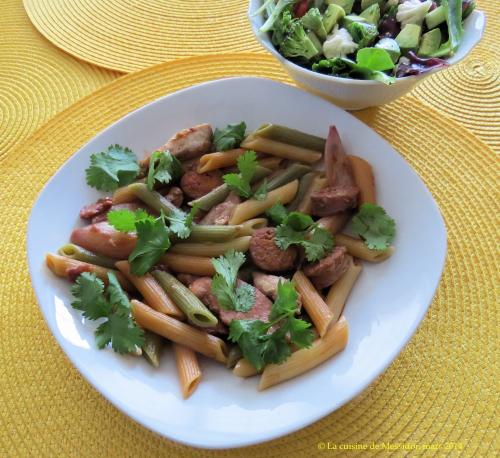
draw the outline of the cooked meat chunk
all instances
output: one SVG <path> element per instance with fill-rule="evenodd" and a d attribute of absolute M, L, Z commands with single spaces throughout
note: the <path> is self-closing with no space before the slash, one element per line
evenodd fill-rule
<path fill-rule="evenodd" d="M 70 237 L 71 242 L 96 253 L 116 259 L 126 259 L 134 249 L 136 244 L 136 233 L 124 233 L 116 230 L 106 222 L 97 223 L 74 229 Z"/>
<path fill-rule="evenodd" d="M 201 224 L 212 225 L 224 225 L 228 224 L 235 207 L 241 202 L 240 198 L 234 193 L 230 193 L 225 201 L 213 207 L 206 215 L 201 221 Z"/>
<path fill-rule="evenodd" d="M 216 325 L 212 327 L 203 327 L 193 326 L 209 334 L 214 335 L 220 337 L 225 337 L 229 334 L 229 330 L 227 326 L 228 325 L 226 325 L 220 321 L 218 321 L 217 325 Z"/>
<path fill-rule="evenodd" d="M 311 213 L 316 216 L 328 216 L 357 206 L 359 190 L 358 186 L 352 186 L 338 186 L 328 187 L 315 191 L 311 195 Z"/>
<path fill-rule="evenodd" d="M 277 290 L 279 282 L 284 282 L 288 280 L 285 277 L 267 274 L 260 272 L 256 271 L 252 273 L 254 286 L 260 290 L 264 294 L 274 300 L 277 298 Z"/>
<path fill-rule="evenodd" d="M 239 312 L 222 309 L 218 303 L 216 298 L 211 292 L 211 277 L 202 277 L 193 282 L 190 286 L 190 289 L 212 312 L 218 315 L 221 321 L 228 326 L 232 320 L 249 319 L 258 319 L 266 322 L 268 321 L 270 312 L 272 305 L 271 301 L 257 289 L 255 289 L 255 301 L 253 307 L 247 312 Z M 246 283 L 238 279 L 238 285 L 243 285 Z"/>
<path fill-rule="evenodd" d="M 100 214 L 92 218 L 91 222 L 92 224 L 104 221 L 107 221 L 107 215 L 109 211 L 116 210 L 129 210 L 134 212 L 140 208 L 145 209 L 143 210 L 149 211 L 146 205 L 138 201 L 137 202 L 133 202 L 114 205 L 103 213 Z"/>
<path fill-rule="evenodd" d="M 253 261 L 258 267 L 264 270 L 274 272 L 288 270 L 292 268 L 297 257 L 297 249 L 292 246 L 285 250 L 281 250 L 275 243 L 275 228 L 265 227 L 256 230 L 253 234 L 250 243 L 249 251 Z"/>
<path fill-rule="evenodd" d="M 188 274 L 180 273 L 176 275 L 178 280 L 186 286 L 188 286 L 188 287 L 195 281 L 200 278 L 199 276 L 190 274 Z"/>
<path fill-rule="evenodd" d="M 194 171 L 188 171 L 182 176 L 180 184 L 182 190 L 189 198 L 194 199 L 201 197 L 223 183 L 220 170 L 200 174 Z"/>
<path fill-rule="evenodd" d="M 303 270 L 304 274 L 309 277 L 312 282 L 317 289 L 322 289 L 332 285 L 334 283 L 345 273 L 349 266 L 350 258 L 345 247 L 341 246 L 336 246 L 329 255 L 319 261 L 310 264 L 304 267 Z"/>
<path fill-rule="evenodd" d="M 169 151 L 180 160 L 183 161 L 197 157 L 211 150 L 213 133 L 210 124 L 201 124 L 190 128 L 184 129 L 178 132 L 165 144 L 159 149 L 162 151 Z M 142 165 L 147 167 L 149 163 L 149 156 L 142 161 Z"/>
<path fill-rule="evenodd" d="M 90 272 L 91 270 L 90 266 L 82 265 L 79 266 L 70 268 L 67 271 L 67 276 L 70 282 L 76 282 L 77 278 L 83 273 L 86 272 Z"/>
<path fill-rule="evenodd" d="M 348 157 L 345 152 L 338 132 L 335 126 L 330 126 L 329 132 L 325 146 L 324 160 L 325 162 L 325 169 L 329 186 L 351 186 L 355 185 L 351 164 Z"/>
<path fill-rule="evenodd" d="M 171 202 L 172 204 L 178 208 L 180 208 L 183 202 L 184 196 L 182 191 L 179 187 L 173 186 L 165 193 L 165 198 Z"/>
<path fill-rule="evenodd" d="M 104 213 L 111 208 L 113 202 L 111 197 L 106 197 L 98 200 L 94 203 L 84 206 L 80 211 L 80 217 L 83 219 L 90 220 L 98 215 Z"/>

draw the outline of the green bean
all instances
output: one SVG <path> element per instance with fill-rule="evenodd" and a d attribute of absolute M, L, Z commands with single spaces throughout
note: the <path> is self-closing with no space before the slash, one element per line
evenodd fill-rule
<path fill-rule="evenodd" d="M 207 211 L 216 205 L 220 203 L 226 199 L 230 192 L 230 188 L 224 183 L 211 191 L 205 195 L 188 203 L 191 206 L 197 204 L 201 210 Z M 271 174 L 272 170 L 266 168 L 261 166 L 257 166 L 252 181 L 253 182 L 257 181 Z"/>
<path fill-rule="evenodd" d="M 316 172 L 310 172 L 302 176 L 299 183 L 299 187 L 296 195 L 294 199 L 288 204 L 287 209 L 290 211 L 296 211 L 307 190 L 308 190 L 313 180 L 316 175 Z"/>
<path fill-rule="evenodd" d="M 322 138 L 301 132 L 284 126 L 272 124 L 264 124 L 251 134 L 252 137 L 262 137 L 267 139 L 316 151 L 323 153 L 325 148 L 326 140 Z"/>
<path fill-rule="evenodd" d="M 226 368 L 230 369 L 234 368 L 236 364 L 243 356 L 242 352 L 239 346 L 238 345 L 234 345 L 230 347 L 226 363 Z"/>
<path fill-rule="evenodd" d="M 150 191 L 145 183 L 136 182 L 129 185 L 128 187 L 134 194 L 138 198 L 150 207 L 158 212 L 163 211 L 164 215 L 169 215 L 172 211 L 177 208 L 167 199 L 159 193 L 155 191 Z"/>
<path fill-rule="evenodd" d="M 116 260 L 106 257 L 107 256 L 98 255 L 81 247 L 71 243 L 68 243 L 59 248 L 58 253 L 62 256 L 76 260 L 108 268 L 115 268 L 115 264 Z"/>
<path fill-rule="evenodd" d="M 186 315 L 189 321 L 194 324 L 201 327 L 211 327 L 217 325 L 218 320 L 202 302 L 199 298 L 195 295 L 174 276 L 166 272 L 158 270 L 154 270 L 152 274 L 173 301 Z"/>
<path fill-rule="evenodd" d="M 294 163 L 270 180 L 269 180 L 267 188 L 270 191 L 275 189 L 303 176 L 306 173 L 311 171 L 311 167 L 298 163 Z"/>
<path fill-rule="evenodd" d="M 164 340 L 161 336 L 150 331 L 144 330 L 144 343 L 142 347 L 142 354 L 147 361 L 155 368 L 159 367 L 160 360 L 160 356 L 163 348 Z"/>

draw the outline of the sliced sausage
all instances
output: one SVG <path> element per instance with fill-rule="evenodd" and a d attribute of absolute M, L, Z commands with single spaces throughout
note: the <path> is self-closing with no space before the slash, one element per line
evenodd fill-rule
<path fill-rule="evenodd" d="M 253 261 L 260 269 L 273 272 L 288 270 L 292 268 L 297 257 L 297 249 L 293 246 L 282 251 L 275 243 L 275 228 L 265 227 L 256 230 L 253 234 L 251 238 L 249 250 Z"/>
<path fill-rule="evenodd" d="M 163 145 L 159 150 L 164 151 L 168 151 L 182 161 L 197 157 L 204 153 L 211 151 L 213 134 L 211 126 L 208 124 L 201 124 L 185 129 L 178 132 Z M 141 165 L 147 167 L 149 163 L 149 156 L 142 161 Z"/>
<path fill-rule="evenodd" d="M 80 218 L 87 220 L 90 220 L 98 215 L 104 213 L 112 207 L 113 201 L 111 197 L 106 197 L 98 200 L 94 203 L 84 206 L 80 211 Z"/>
<path fill-rule="evenodd" d="M 106 222 L 98 222 L 100 223 L 91 224 L 84 227 L 74 229 L 70 237 L 71 242 L 93 252 L 116 259 L 126 259 L 134 249 L 136 244 L 136 234 L 119 232 Z"/>
<path fill-rule="evenodd" d="M 201 221 L 201 224 L 212 225 L 226 225 L 229 221 L 235 208 L 242 200 L 234 193 L 230 193 L 225 201 L 213 207 L 206 215 Z"/>
<path fill-rule="evenodd" d="M 76 282 L 77 278 L 83 273 L 92 271 L 90 267 L 85 265 L 78 265 L 80 266 L 69 268 L 67 271 L 67 275 L 68 279 L 72 282 Z"/>
<path fill-rule="evenodd" d="M 188 171 L 182 176 L 180 184 L 183 192 L 191 199 L 196 199 L 206 194 L 223 183 L 221 173 L 219 170 L 212 171 L 200 174 L 194 171 Z"/>
<path fill-rule="evenodd" d="M 180 273 L 176 275 L 176 276 L 179 281 L 184 284 L 184 285 L 189 287 L 192 283 L 201 277 L 196 275 Z"/>
<path fill-rule="evenodd" d="M 340 185 L 338 186 L 328 187 L 315 191 L 311 195 L 311 213 L 316 216 L 329 216 L 333 214 L 338 213 L 357 206 L 359 189 L 356 185 Z"/>
<path fill-rule="evenodd" d="M 211 283 L 212 279 L 209 277 L 202 277 L 193 282 L 190 286 L 190 290 L 214 313 L 217 314 L 222 322 L 228 325 L 234 320 L 242 320 L 246 319 L 250 320 L 257 319 L 265 322 L 269 321 L 269 316 L 272 305 L 271 301 L 255 287 L 255 299 L 253 307 L 247 312 L 239 312 L 222 309 L 218 303 L 216 298 L 211 292 Z M 238 280 L 238 286 L 245 285 L 245 282 Z"/>
<path fill-rule="evenodd" d="M 180 188 L 176 186 L 172 186 L 164 195 L 166 199 L 170 201 L 175 207 L 180 208 L 183 202 L 184 198 L 183 192 Z"/>
<path fill-rule="evenodd" d="M 303 270 L 304 274 L 309 277 L 315 287 L 319 290 L 330 286 L 338 280 L 346 271 L 348 269 L 351 257 L 347 253 L 346 247 L 341 246 L 336 246 L 329 255 L 319 261 L 310 264 L 304 267 Z"/>

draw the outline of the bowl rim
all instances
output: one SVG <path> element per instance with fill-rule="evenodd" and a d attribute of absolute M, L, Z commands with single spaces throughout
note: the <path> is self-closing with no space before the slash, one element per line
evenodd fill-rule
<path fill-rule="evenodd" d="M 334 81 L 341 84 L 348 85 L 373 86 L 388 86 L 382 82 L 373 80 L 365 80 L 350 78 L 345 78 L 332 75 L 328 75 L 312 71 L 295 63 L 281 55 L 276 49 L 270 40 L 268 32 L 263 33 L 259 32 L 259 25 L 254 14 L 260 5 L 258 4 L 259 0 L 249 0 L 249 5 L 247 15 L 249 21 L 254 35 L 260 45 L 273 55 L 284 67 L 288 67 L 292 70 L 305 76 L 309 76 L 314 75 L 314 78 L 325 81 Z M 389 86 L 394 86 L 399 83 L 406 82 L 415 84 L 419 80 L 433 74 L 451 67 L 466 58 L 473 50 L 482 38 L 484 33 L 485 27 L 486 17 L 484 12 L 476 9 L 465 19 L 468 21 L 474 18 L 479 22 L 476 34 L 471 34 L 472 42 L 469 50 L 461 56 L 457 58 L 456 54 L 445 60 L 450 65 L 433 69 L 421 74 L 399 78 L 395 78 L 395 82 Z"/>

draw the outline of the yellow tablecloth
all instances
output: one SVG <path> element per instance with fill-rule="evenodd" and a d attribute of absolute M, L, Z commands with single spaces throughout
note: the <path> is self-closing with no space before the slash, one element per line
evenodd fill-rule
<path fill-rule="evenodd" d="M 384 451 L 319 452 L 316 444 L 385 444 L 396 449 L 396 456 L 405 456 L 400 444 L 416 444 L 421 448 L 409 455 L 457 456 L 462 451 L 465 456 L 493 456 L 498 447 L 498 420 L 494 417 L 498 396 L 498 373 L 494 367 L 498 357 L 498 313 L 495 301 L 497 270 L 494 262 L 495 246 L 493 215 L 497 207 L 494 199 L 498 174 L 492 150 L 462 127 L 409 96 L 384 108 L 363 111 L 357 115 L 376 129 L 396 147 L 424 179 L 444 213 L 449 236 L 448 262 L 438 293 L 419 331 L 388 371 L 354 401 L 310 427 L 267 444 L 236 451 L 211 452 L 183 447 L 147 432 L 113 408 L 83 380 L 60 351 L 44 323 L 30 287 L 24 252 L 24 229 L 31 206 L 42 185 L 74 150 L 115 119 L 160 95 L 200 81 L 236 74 L 255 74 L 287 80 L 277 65 L 263 54 L 185 60 L 130 75 L 71 106 L 27 140 L 36 127 L 81 98 L 119 75 L 78 61 L 55 48 L 37 33 L 26 17 L 19 0 L 7 0 L 0 19 L 0 166 L 3 178 L 0 194 L 0 211 L 4 219 L 1 230 L 0 338 L 3 346 L 0 356 L 0 456 L 315 456 L 332 453 L 344 456 L 385 455 Z M 493 127 L 480 136 L 492 146 L 498 136 Z M 427 135 L 430 145 L 422 145 L 421 135 Z M 406 128 L 395 128 L 395 118 Z M 498 124 L 498 115 L 490 117 Z"/>

